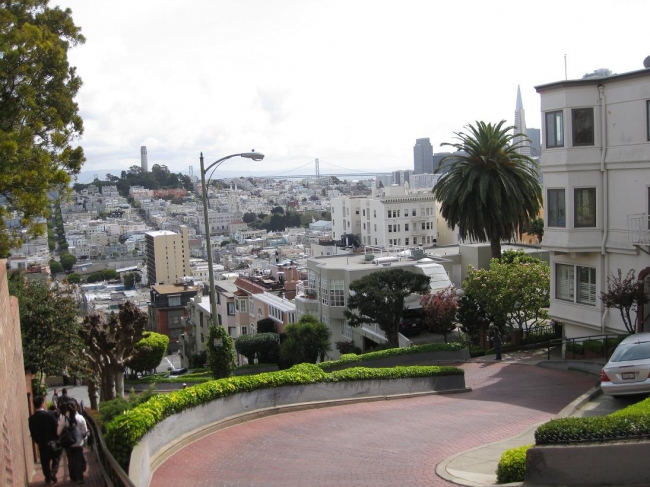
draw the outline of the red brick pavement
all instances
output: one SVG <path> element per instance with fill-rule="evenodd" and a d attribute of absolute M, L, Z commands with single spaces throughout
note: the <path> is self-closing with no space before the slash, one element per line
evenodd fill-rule
<path fill-rule="evenodd" d="M 595 378 L 585 374 L 521 365 L 494 362 L 461 364 L 466 373 L 466 385 L 473 389 L 470 393 L 426 396 L 415 398 L 365 403 L 304 411 L 269 417 L 239 425 L 214 433 L 180 450 L 156 470 L 151 483 L 152 487 L 183 485 L 200 486 L 401 486 L 426 486 L 453 485 L 435 475 L 436 464 L 453 454 L 516 435 L 536 424 L 550 419 L 569 403 L 594 385 Z"/>

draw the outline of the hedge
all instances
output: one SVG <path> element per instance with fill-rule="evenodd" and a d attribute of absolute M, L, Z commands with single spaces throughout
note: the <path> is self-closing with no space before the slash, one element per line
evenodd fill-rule
<path fill-rule="evenodd" d="M 323 362 L 316 364 L 324 370 L 328 370 L 345 364 L 349 364 L 362 361 L 381 359 L 395 356 L 438 351 L 457 351 L 465 348 L 462 344 L 455 342 L 453 343 L 433 343 L 409 347 L 399 348 L 392 348 L 360 355 L 352 353 L 342 355 L 338 360 Z"/>
<path fill-rule="evenodd" d="M 539 427 L 535 433 L 536 445 L 544 445 L 563 444 L 587 442 L 598 442 L 650 438 L 650 397 L 640 402 L 603 417 L 569 418 L 554 419 Z"/>
<path fill-rule="evenodd" d="M 148 431 L 152 430 L 157 424 L 166 418 L 190 408 L 199 406 L 229 395 L 274 387 L 313 384 L 321 382 L 335 382 L 380 379 L 391 379 L 413 377 L 428 377 L 465 374 L 463 370 L 454 367 L 422 366 L 382 368 L 353 368 L 329 374 L 316 365 L 302 363 L 287 370 L 246 376 L 238 376 L 215 380 L 166 394 L 158 394 L 147 401 L 117 417 L 107 424 L 104 437 L 106 444 L 114 457 L 127 471 L 132 449 Z"/>
<path fill-rule="evenodd" d="M 525 480 L 526 466 L 526 451 L 534 445 L 528 445 L 509 449 L 504 451 L 501 456 L 496 470 L 497 478 L 497 483 L 523 482 Z"/>

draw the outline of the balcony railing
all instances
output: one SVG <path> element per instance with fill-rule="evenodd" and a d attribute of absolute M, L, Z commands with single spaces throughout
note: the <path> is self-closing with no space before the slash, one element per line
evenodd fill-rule
<path fill-rule="evenodd" d="M 628 215 L 628 240 L 634 245 L 650 245 L 650 216 L 645 212 L 644 214 L 636 214 Z"/>

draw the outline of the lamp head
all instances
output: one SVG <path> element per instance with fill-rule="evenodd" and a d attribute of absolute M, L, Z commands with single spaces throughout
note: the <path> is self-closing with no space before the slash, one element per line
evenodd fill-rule
<path fill-rule="evenodd" d="M 260 161 L 264 159 L 264 154 L 260 153 L 258 153 L 253 150 L 254 151 L 252 151 L 248 153 L 244 153 L 240 154 L 240 157 L 247 158 L 251 159 L 255 161 Z"/>

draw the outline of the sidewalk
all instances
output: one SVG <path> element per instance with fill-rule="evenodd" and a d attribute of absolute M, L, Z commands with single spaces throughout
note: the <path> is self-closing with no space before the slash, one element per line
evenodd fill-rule
<path fill-rule="evenodd" d="M 84 453 L 87 463 L 87 469 L 84 475 L 84 485 L 87 487 L 104 487 L 106 484 L 101 472 L 101 468 L 96 455 L 87 445 L 84 449 Z M 70 479 L 66 454 L 63 451 L 57 476 L 58 480 L 57 486 L 70 486 L 78 484 Z M 39 462 L 35 462 L 35 473 L 29 485 L 31 487 L 45 485 L 45 479 Z"/>
<path fill-rule="evenodd" d="M 481 446 L 452 456 L 437 465 L 436 472 L 439 476 L 453 483 L 473 487 L 483 487 L 497 485 L 496 469 L 502 453 L 507 449 L 534 444 L 535 440 L 534 435 L 537 425 L 516 436 L 491 444 Z M 546 351 L 534 350 L 504 353 L 503 362 L 578 371 L 593 374 L 596 379 L 606 360 L 603 359 L 575 361 L 565 360 L 552 354 L 549 361 Z M 612 403 L 603 408 L 587 404 L 601 394 L 600 386 L 596 386 L 589 391 L 573 401 L 558 413 L 557 417 L 576 417 L 588 415 L 605 415 L 611 412 Z M 470 361 L 485 362 L 494 361 L 494 355 L 472 359 Z M 584 406 L 588 412 L 581 411 Z M 622 408 L 628 404 L 620 404 Z"/>

